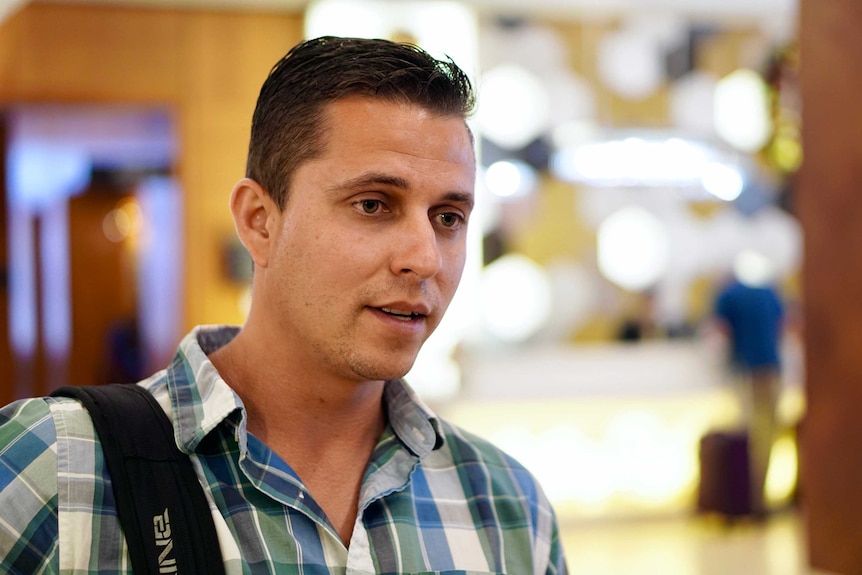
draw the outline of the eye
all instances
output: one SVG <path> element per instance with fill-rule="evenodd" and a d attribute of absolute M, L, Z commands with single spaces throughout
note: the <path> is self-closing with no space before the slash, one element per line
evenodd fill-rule
<path fill-rule="evenodd" d="M 382 203 L 380 200 L 370 199 L 361 200 L 356 204 L 360 210 L 364 213 L 369 214 L 374 214 L 379 212 L 382 208 Z"/>
<path fill-rule="evenodd" d="M 440 222 L 444 227 L 449 228 L 456 228 L 462 223 L 463 219 L 460 215 L 453 213 L 442 213 L 437 216 Z"/>

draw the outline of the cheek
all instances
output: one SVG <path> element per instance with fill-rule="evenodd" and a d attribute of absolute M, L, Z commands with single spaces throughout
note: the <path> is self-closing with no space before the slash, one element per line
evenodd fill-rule
<path fill-rule="evenodd" d="M 460 244 L 460 247 L 451 251 L 445 261 L 445 266 L 443 275 L 445 279 L 445 290 L 451 294 L 456 290 L 462 276 L 466 260 L 465 246 Z"/>
<path fill-rule="evenodd" d="M 331 231 L 327 232 L 317 232 L 308 246 L 309 267 L 334 282 L 333 286 L 337 286 L 347 278 L 358 276 L 377 268 L 385 257 L 382 253 L 379 238 L 375 244 L 374 239 L 341 231 Z"/>

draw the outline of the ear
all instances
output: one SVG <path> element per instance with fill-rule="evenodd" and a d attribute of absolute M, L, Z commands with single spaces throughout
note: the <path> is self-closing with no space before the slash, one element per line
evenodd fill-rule
<path fill-rule="evenodd" d="M 266 268 L 268 264 L 270 249 L 280 212 L 276 204 L 262 186 L 255 181 L 248 178 L 244 178 L 235 185 L 230 198 L 230 206 L 237 234 L 243 244 L 249 252 L 256 267 Z"/>

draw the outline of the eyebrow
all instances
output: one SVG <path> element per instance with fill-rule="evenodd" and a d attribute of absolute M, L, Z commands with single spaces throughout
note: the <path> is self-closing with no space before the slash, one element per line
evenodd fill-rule
<path fill-rule="evenodd" d="M 396 176 L 379 172 L 369 172 L 347 180 L 340 183 L 331 189 L 332 192 L 362 188 L 375 185 L 380 185 L 408 190 L 411 186 L 406 179 Z M 443 199 L 446 200 L 464 204 L 470 208 L 474 207 L 474 194 L 468 192 L 456 191 L 451 191 L 444 194 Z"/>
<path fill-rule="evenodd" d="M 470 193 L 460 192 L 456 192 L 452 191 L 445 194 L 443 199 L 457 203 L 461 203 L 465 205 L 471 209 L 474 207 L 474 195 Z"/>
<path fill-rule="evenodd" d="M 363 174 L 340 183 L 333 189 L 338 190 L 347 190 L 364 187 L 371 185 L 383 185 L 393 187 L 406 189 L 410 187 L 407 181 L 403 178 L 379 172 L 372 172 Z"/>

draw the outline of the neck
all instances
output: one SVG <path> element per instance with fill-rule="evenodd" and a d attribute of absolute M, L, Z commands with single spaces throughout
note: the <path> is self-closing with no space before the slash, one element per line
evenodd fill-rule
<path fill-rule="evenodd" d="M 385 420 L 382 405 L 383 381 L 358 382 L 340 377 L 325 370 L 314 370 L 284 356 L 279 359 L 258 352 L 266 347 L 250 342 L 252 338 L 242 330 L 230 343 L 210 355 L 210 359 L 224 379 L 241 398 L 247 411 L 248 430 L 282 455 L 301 449 L 304 443 L 311 453 L 333 444 L 374 444 L 382 431 Z"/>

